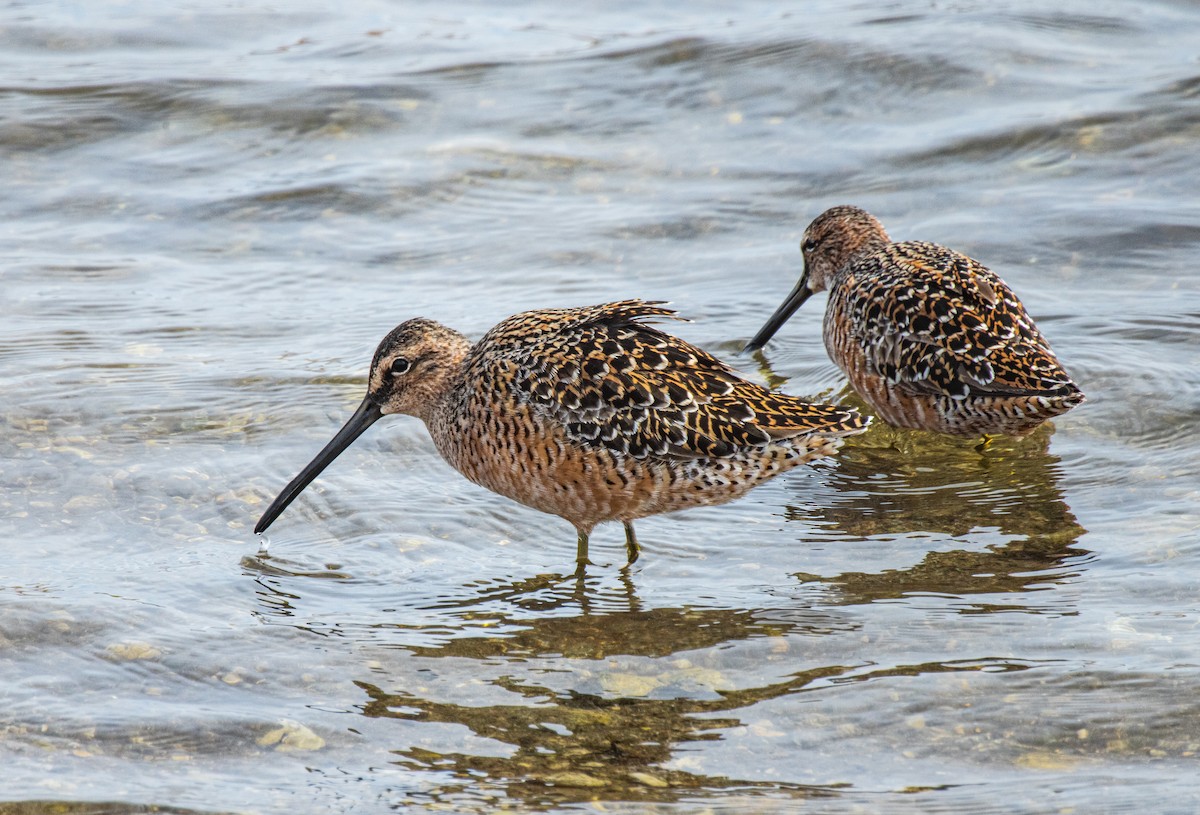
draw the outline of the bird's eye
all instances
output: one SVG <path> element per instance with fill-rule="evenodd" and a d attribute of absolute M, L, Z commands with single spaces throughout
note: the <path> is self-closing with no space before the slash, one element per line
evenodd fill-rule
<path fill-rule="evenodd" d="M 813 238 L 809 238 L 804 240 L 801 246 L 803 252 L 808 253 L 816 249 L 817 243 Z"/>
<path fill-rule="evenodd" d="M 390 363 L 390 373 L 393 375 L 401 375 L 408 372 L 412 364 L 406 359 L 401 357 L 397 357 Z"/>

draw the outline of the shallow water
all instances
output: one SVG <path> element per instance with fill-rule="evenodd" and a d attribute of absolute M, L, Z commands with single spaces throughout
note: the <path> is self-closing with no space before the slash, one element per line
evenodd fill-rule
<path fill-rule="evenodd" d="M 119 6 L 18 4 L 0 12 L 0 149 L 4 152 L 0 289 L 0 530 L 6 543 L 0 579 L 0 812 L 433 811 L 1190 812 L 1200 808 L 1200 283 L 1192 253 L 1200 242 L 1200 9 L 1191 3 L 939 4 L 612 4 L 589 10 L 555 4 L 310 3 L 161 6 L 136 0 Z M 267 556 L 250 531 L 260 512 L 360 401 L 373 345 L 399 320 L 425 314 L 476 336 L 514 311 L 633 297 L 668 299 L 694 321 L 671 329 L 769 382 L 803 395 L 843 398 L 843 380 L 820 346 L 820 298 L 800 311 L 756 361 L 735 354 L 795 282 L 801 230 L 824 207 L 846 201 L 871 209 L 898 239 L 933 239 L 978 256 L 1017 289 L 1090 401 L 1027 440 L 987 445 L 879 428 L 847 445 L 839 460 L 779 478 L 737 503 L 639 522 L 644 557 L 625 573 L 620 526 L 598 529 L 587 579 L 571 577 L 574 535 L 567 524 L 471 486 L 443 464 L 415 419 L 380 422 L 275 523 Z"/>

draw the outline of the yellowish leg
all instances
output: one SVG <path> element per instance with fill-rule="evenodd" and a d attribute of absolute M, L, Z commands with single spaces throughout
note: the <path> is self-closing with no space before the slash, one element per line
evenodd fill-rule
<path fill-rule="evenodd" d="M 627 566 L 636 562 L 640 554 L 640 547 L 637 541 L 631 521 L 625 521 L 624 524 L 627 553 Z"/>
<path fill-rule="evenodd" d="M 975 451 L 979 453 L 985 452 L 991 445 L 994 440 L 1000 438 L 1000 435 L 996 434 L 984 434 L 979 444 L 974 447 Z"/>
<path fill-rule="evenodd" d="M 591 564 L 588 558 L 588 549 L 589 537 L 587 533 L 579 530 L 577 542 L 577 563 L 580 567 Z"/>

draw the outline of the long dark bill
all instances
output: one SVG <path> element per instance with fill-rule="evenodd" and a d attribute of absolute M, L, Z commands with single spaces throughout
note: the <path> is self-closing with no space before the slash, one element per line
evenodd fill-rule
<path fill-rule="evenodd" d="M 335 436 L 299 474 L 287 485 L 266 510 L 253 530 L 258 534 L 266 530 L 297 496 L 342 452 L 368 428 L 382 416 L 379 406 L 367 397 Z"/>
<path fill-rule="evenodd" d="M 807 286 L 807 275 L 802 275 L 799 281 L 781 305 L 745 347 L 742 353 L 750 353 L 763 347 L 801 305 L 808 299 L 812 292 Z"/>

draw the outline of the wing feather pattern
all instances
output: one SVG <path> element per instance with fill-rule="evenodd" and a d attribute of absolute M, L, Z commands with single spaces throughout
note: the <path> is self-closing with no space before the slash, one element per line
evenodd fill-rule
<path fill-rule="evenodd" d="M 844 289 L 837 294 L 849 304 L 851 330 L 866 354 L 869 371 L 914 394 L 944 395 L 958 400 L 975 395 L 1052 395 L 1074 387 L 1044 338 L 1016 296 L 1000 277 L 973 259 L 936 244 L 921 242 L 895 243 L 853 265 Z"/>
<path fill-rule="evenodd" d="M 814 432 L 836 437 L 863 431 L 868 421 L 852 409 L 804 402 L 798 398 L 773 392 L 741 378 L 728 366 L 711 355 L 649 324 L 651 319 L 681 319 L 659 302 L 628 300 L 584 308 L 547 310 L 516 315 L 497 325 L 478 345 L 490 348 L 486 359 L 478 358 L 472 363 L 500 366 L 489 379 L 506 382 L 519 399 L 547 412 L 578 443 L 602 446 L 633 458 L 660 457 L 684 458 L 733 456 L 740 450 Z"/>

